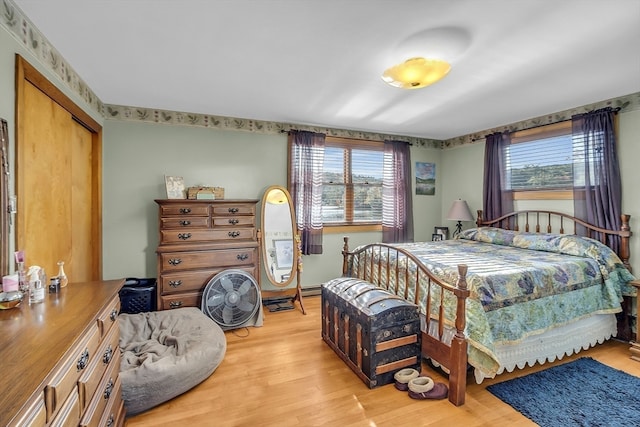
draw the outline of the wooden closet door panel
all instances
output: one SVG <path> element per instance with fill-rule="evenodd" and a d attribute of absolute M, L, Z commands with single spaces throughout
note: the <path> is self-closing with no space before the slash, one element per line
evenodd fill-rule
<path fill-rule="evenodd" d="M 68 112 L 31 84 L 27 83 L 24 91 L 26 119 L 35 125 L 25 127 L 21 147 L 22 151 L 19 176 L 23 181 L 23 192 L 19 198 L 18 220 L 22 232 L 18 237 L 19 249 L 25 249 L 27 266 L 36 264 L 44 268 L 50 278 L 57 272 L 57 261 L 68 256 L 71 245 L 71 222 L 69 221 L 71 209 L 71 191 L 70 154 L 68 143 L 71 137 L 74 121 Z"/>
<path fill-rule="evenodd" d="M 70 281 L 88 281 L 93 279 L 92 246 L 92 223 L 93 219 L 92 210 L 92 133 L 75 121 L 72 133 L 71 144 L 71 213 L 71 238 L 70 257 L 65 260 L 65 269 Z"/>

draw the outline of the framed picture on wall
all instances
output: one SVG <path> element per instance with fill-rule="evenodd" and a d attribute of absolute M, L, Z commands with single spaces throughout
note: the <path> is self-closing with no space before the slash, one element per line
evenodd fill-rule
<path fill-rule="evenodd" d="M 435 227 L 434 228 L 434 234 L 437 234 L 441 236 L 441 238 L 437 240 L 446 240 L 448 239 L 449 231 L 448 227 L 441 227 L 437 226 Z"/>

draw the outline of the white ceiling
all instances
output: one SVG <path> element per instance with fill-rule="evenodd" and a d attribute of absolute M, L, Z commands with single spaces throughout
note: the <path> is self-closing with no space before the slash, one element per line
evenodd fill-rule
<path fill-rule="evenodd" d="M 640 91 L 640 0 L 227 0 L 14 0 L 104 103 L 148 108 L 439 139 L 447 139 Z M 449 76 L 431 87 L 408 91 L 386 85 L 379 76 L 385 68 L 410 56 L 438 54 L 453 63 Z"/>

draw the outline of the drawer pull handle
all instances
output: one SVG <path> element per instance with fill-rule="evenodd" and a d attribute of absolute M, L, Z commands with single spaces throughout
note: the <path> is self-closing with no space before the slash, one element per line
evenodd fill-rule
<path fill-rule="evenodd" d="M 179 258 L 175 258 L 177 259 L 170 259 L 169 258 L 168 263 L 174 266 L 180 265 L 179 264 L 183 261 Z"/>
<path fill-rule="evenodd" d="M 249 258 L 249 255 L 245 253 L 241 254 L 238 254 L 237 257 L 238 260 L 243 261 Z"/>
<path fill-rule="evenodd" d="M 234 238 L 238 237 L 240 234 L 240 232 L 238 231 L 230 231 L 229 233 L 228 231 L 228 236 Z"/>
<path fill-rule="evenodd" d="M 187 214 L 191 213 L 191 209 L 189 208 L 180 208 L 180 213 L 183 214 Z"/>
<path fill-rule="evenodd" d="M 235 225 L 239 223 L 239 220 L 234 218 L 235 219 L 229 219 L 228 222 L 233 225 Z"/>
<path fill-rule="evenodd" d="M 187 220 L 182 220 L 181 222 L 180 220 L 180 225 L 185 226 L 187 226 L 191 224 L 191 221 Z"/>
<path fill-rule="evenodd" d="M 109 427 L 113 427 L 115 419 L 114 420 L 114 415 L 112 412 L 109 417 L 106 423 L 106 426 Z"/>
<path fill-rule="evenodd" d="M 170 308 L 172 309 L 181 307 L 183 303 L 181 302 L 183 301 L 171 301 L 169 304 Z"/>
<path fill-rule="evenodd" d="M 108 400 L 110 397 L 113 390 L 114 384 L 113 380 L 114 379 L 110 378 L 105 388 L 103 396 L 105 400 Z"/>
<path fill-rule="evenodd" d="M 229 213 L 233 213 L 234 214 L 238 212 L 239 210 L 240 209 L 233 207 L 235 208 L 229 208 L 228 211 Z"/>
<path fill-rule="evenodd" d="M 111 312 L 109 317 L 112 322 L 114 322 L 116 320 L 118 313 L 117 309 L 114 308 Z"/>
<path fill-rule="evenodd" d="M 103 357 L 103 363 L 105 364 L 109 364 L 113 356 L 113 350 L 110 344 L 107 349 L 105 351 Z"/>
<path fill-rule="evenodd" d="M 170 280 L 169 282 L 169 286 L 174 287 L 174 288 L 179 287 L 182 283 L 182 281 L 180 280 L 176 280 L 174 281 Z"/>
<path fill-rule="evenodd" d="M 82 370 L 87 366 L 89 358 L 89 351 L 87 347 L 78 359 L 77 363 L 76 368 L 77 366 L 77 371 L 81 371 Z"/>
<path fill-rule="evenodd" d="M 183 240 L 187 240 L 191 238 L 191 233 L 178 233 L 178 238 Z"/>

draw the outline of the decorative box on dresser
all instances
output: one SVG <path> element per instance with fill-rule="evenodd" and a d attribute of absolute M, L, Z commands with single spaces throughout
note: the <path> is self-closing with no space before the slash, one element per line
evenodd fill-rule
<path fill-rule="evenodd" d="M 112 280 L 70 284 L 55 294 L 46 294 L 44 302 L 30 305 L 25 300 L 18 307 L 7 310 L 0 310 L 0 329 L 2 336 L 0 355 L 3 388 L 0 397 L 0 425 L 21 426 L 124 426 L 125 410 L 121 394 L 121 385 L 119 377 L 120 361 L 118 317 L 120 306 L 119 291 L 125 280 Z"/>
<path fill-rule="evenodd" d="M 256 224 L 256 208 L 257 200 L 204 200 L 173 199 L 169 200 L 154 200 L 159 206 L 159 245 L 157 249 L 158 281 L 158 310 L 191 306 L 200 307 L 202 291 L 207 283 L 215 274 L 230 268 L 241 269 L 251 274 L 257 281 L 259 270 L 259 260 Z"/>

